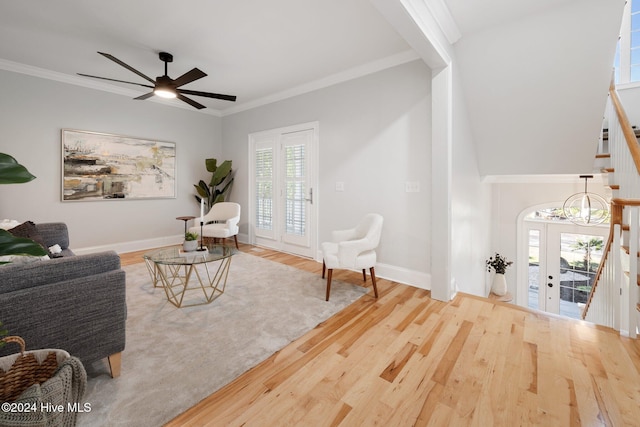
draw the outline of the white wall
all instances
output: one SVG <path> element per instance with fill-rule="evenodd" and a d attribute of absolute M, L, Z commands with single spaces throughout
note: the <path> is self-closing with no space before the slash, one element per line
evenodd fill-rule
<path fill-rule="evenodd" d="M 562 182 L 552 183 L 505 183 L 493 184 L 492 201 L 491 248 L 485 259 L 497 252 L 514 262 L 514 265 L 507 270 L 506 277 L 509 291 L 514 297 L 513 301 L 516 302 L 516 286 L 518 274 L 516 261 L 517 253 L 517 218 L 525 209 L 542 204 L 556 202 L 564 202 L 570 195 L 584 191 L 584 181 L 577 181 L 573 183 Z M 603 186 L 600 179 L 595 178 L 589 181 L 588 187 L 589 191 L 599 194 L 606 198 L 610 197 L 611 191 Z M 490 284 L 486 283 L 487 294 L 490 288 Z"/>
<path fill-rule="evenodd" d="M 470 118 L 477 143 L 480 174 L 485 175 L 549 174 L 579 174 L 591 170 L 599 136 L 622 14 L 624 0 L 576 0 L 500 25 L 493 26 L 483 31 L 463 36 L 455 45 L 461 69 Z"/>
<path fill-rule="evenodd" d="M 425 280 L 429 271 L 429 224 L 431 175 L 430 170 L 430 155 L 431 127 L 430 70 L 419 60 L 347 82 L 251 110 L 223 117 L 223 158 L 232 160 L 237 173 L 231 198 L 246 207 L 248 195 L 248 137 L 250 133 L 313 121 L 319 122 L 319 242 L 329 240 L 331 230 L 353 226 L 366 212 L 378 212 L 384 216 L 385 222 L 379 253 L 379 262 L 392 267 L 396 272 L 404 269 L 418 273 L 419 280 Z M 420 181 L 420 193 L 405 193 L 405 181 Z M 247 234 L 248 212 L 244 208 L 240 224 L 242 234 Z M 344 182 L 345 192 L 335 192 L 335 181 Z"/>
<path fill-rule="evenodd" d="M 452 273 L 459 291 L 483 296 L 487 295 L 484 284 L 485 259 L 490 250 L 491 202 L 491 185 L 482 182 L 478 167 L 476 147 L 470 125 L 459 74 L 454 62 L 453 113 L 453 137 L 452 222 Z"/>
<path fill-rule="evenodd" d="M 107 247 L 124 250 L 136 247 L 158 244 L 157 238 L 178 237 L 183 233 L 183 223 L 174 218 L 181 215 L 198 214 L 199 209 L 193 197 L 193 184 L 210 176 L 203 165 L 206 157 L 219 157 L 221 152 L 221 119 L 216 117 L 147 101 L 135 101 L 126 97 L 0 70 L 0 151 L 12 155 L 38 178 L 30 183 L 0 186 L 0 219 L 32 220 L 36 222 L 62 221 L 68 223 L 72 248 Z M 122 200 L 79 202 L 61 202 L 61 140 L 60 132 L 62 128 L 68 128 L 117 134 L 175 142 L 177 149 L 177 198 L 158 200 Z"/>

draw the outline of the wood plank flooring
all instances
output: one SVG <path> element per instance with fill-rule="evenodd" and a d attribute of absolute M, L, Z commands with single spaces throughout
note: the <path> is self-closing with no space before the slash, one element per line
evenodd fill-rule
<path fill-rule="evenodd" d="M 376 300 L 371 289 L 367 295 L 171 421 L 166 426 L 469 426 L 640 426 L 640 344 L 605 328 L 524 309 L 508 304 L 463 294 L 448 303 L 429 299 L 429 292 L 381 279 L 377 282 L 381 297 Z M 293 256 L 242 245 L 242 251 L 320 274 L 321 264 Z M 336 271 L 333 279 L 362 285 L 360 273 Z M 123 263 L 140 261 L 140 253 L 122 256 Z"/>

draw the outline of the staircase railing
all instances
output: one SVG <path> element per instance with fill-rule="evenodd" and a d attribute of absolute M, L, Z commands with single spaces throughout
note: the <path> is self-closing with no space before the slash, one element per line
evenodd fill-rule
<path fill-rule="evenodd" d="M 640 205 L 640 146 L 613 83 L 609 91 L 608 126 L 608 146 L 611 162 L 609 185 L 616 188 L 617 196 L 612 200 L 611 211 L 612 215 L 610 236 L 604 251 L 603 258 L 582 316 L 585 319 L 614 328 L 636 339 L 638 324 L 638 309 L 640 302 L 638 295 L 638 263 L 640 259 L 638 252 L 640 233 L 639 209 Z"/>
<path fill-rule="evenodd" d="M 620 259 L 617 252 L 611 249 L 620 247 L 620 227 L 622 215 L 622 205 L 611 204 L 611 229 L 607 240 L 603 250 L 603 255 L 594 279 L 592 289 L 582 315 L 583 319 L 599 324 L 616 328 L 618 324 L 618 317 L 617 308 L 619 304 L 619 296 L 615 290 L 619 287 L 616 284 L 620 282 L 619 272 L 621 271 Z M 595 292 L 596 288 L 600 288 L 599 292 Z"/>

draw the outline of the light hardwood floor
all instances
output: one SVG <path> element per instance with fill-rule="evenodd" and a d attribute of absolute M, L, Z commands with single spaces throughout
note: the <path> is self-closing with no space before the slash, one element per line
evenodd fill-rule
<path fill-rule="evenodd" d="M 449 303 L 430 300 L 429 292 L 381 279 L 377 282 L 381 297 L 376 301 L 372 291 L 350 306 L 170 422 L 166 426 L 413 426 L 617 426 L 640 426 L 640 342 L 619 337 L 614 331 L 583 322 L 551 316 L 483 298 L 460 294 Z M 320 274 L 321 264 L 293 256 L 241 245 L 242 251 Z M 336 271 L 335 280 L 361 284 L 363 278 L 357 273 Z M 123 264 L 141 261 L 138 253 L 122 256 Z"/>

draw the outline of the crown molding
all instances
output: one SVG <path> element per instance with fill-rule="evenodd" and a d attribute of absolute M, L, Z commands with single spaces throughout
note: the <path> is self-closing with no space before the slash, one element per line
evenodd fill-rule
<path fill-rule="evenodd" d="M 452 45 L 458 41 L 462 36 L 458 26 L 453 17 L 444 0 L 424 0 L 425 5 L 431 14 L 432 14 L 449 43 Z"/>
<path fill-rule="evenodd" d="M 221 110 L 209 108 L 199 110 L 195 110 L 190 106 L 178 100 L 157 99 L 153 97 L 147 100 L 165 105 L 219 117 L 227 116 L 283 100 L 327 87 L 420 59 L 419 55 L 413 50 L 409 50 L 365 64 L 289 89 L 244 103 L 235 105 Z M 133 98 L 140 96 L 141 92 L 91 79 L 79 76 L 71 75 L 6 60 L 0 58 L 0 69 L 87 88 L 116 94 Z"/>
<path fill-rule="evenodd" d="M 361 65 L 333 75 L 301 85 L 248 102 L 230 107 L 222 110 L 222 116 L 230 115 L 262 106 L 334 85 L 393 67 L 420 59 L 417 53 L 411 49 L 407 51 Z"/>

